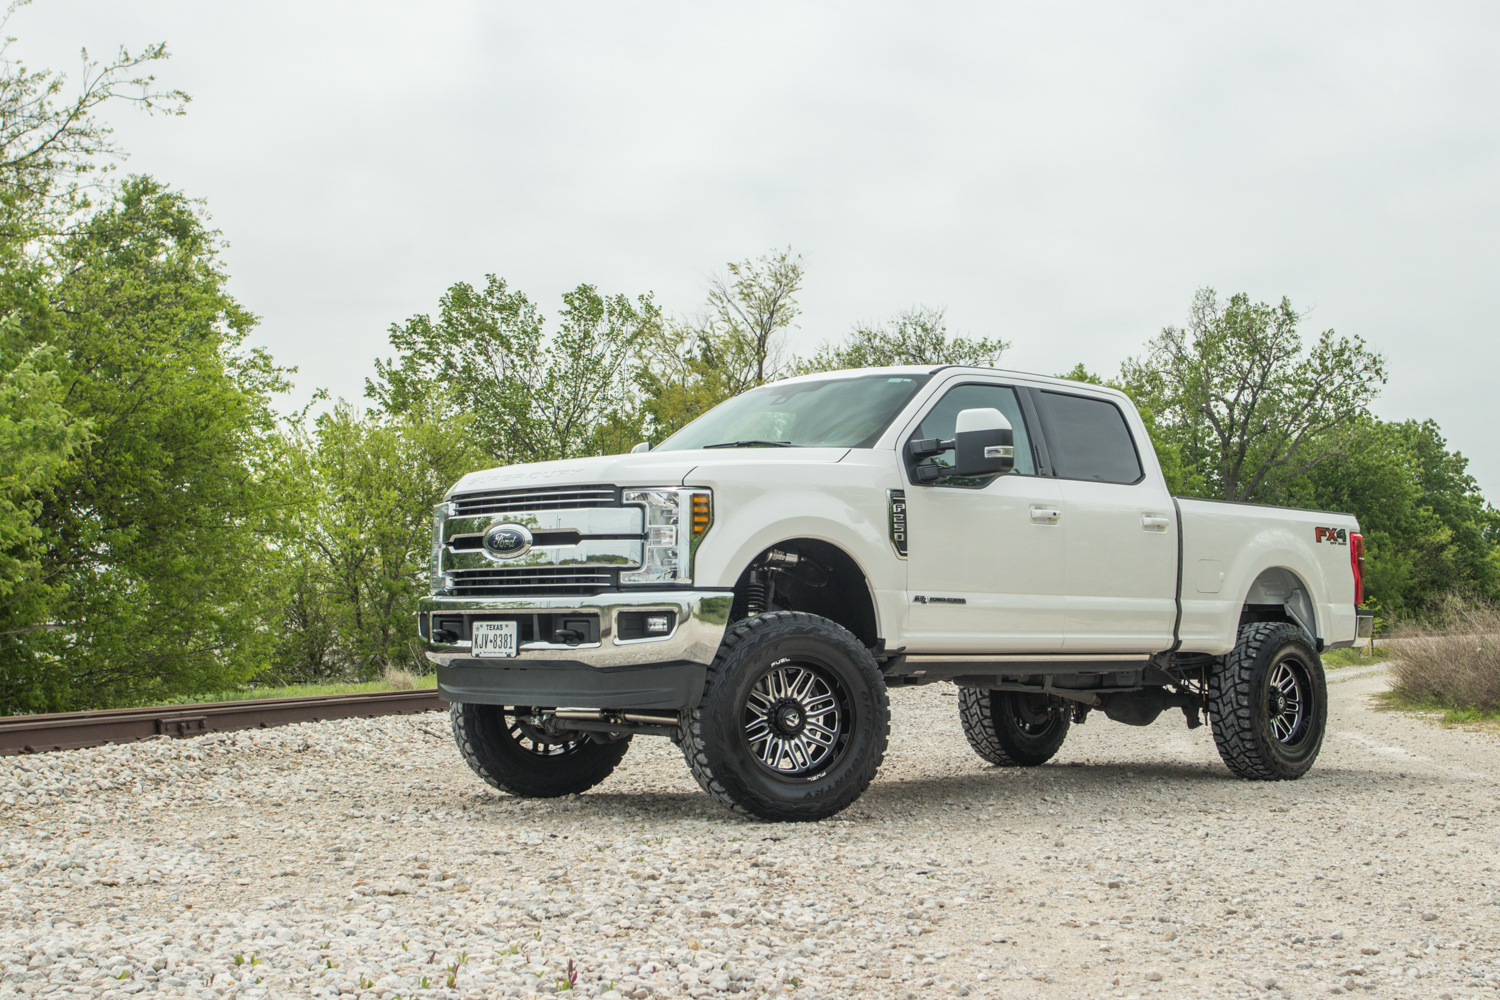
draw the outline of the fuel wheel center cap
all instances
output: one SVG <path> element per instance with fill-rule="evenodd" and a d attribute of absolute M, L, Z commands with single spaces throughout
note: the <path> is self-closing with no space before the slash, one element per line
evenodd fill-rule
<path fill-rule="evenodd" d="M 800 734 L 806 720 L 806 715 L 801 705 L 796 702 L 787 700 L 781 703 L 769 714 L 772 725 L 778 734 L 786 738 L 794 738 Z"/>

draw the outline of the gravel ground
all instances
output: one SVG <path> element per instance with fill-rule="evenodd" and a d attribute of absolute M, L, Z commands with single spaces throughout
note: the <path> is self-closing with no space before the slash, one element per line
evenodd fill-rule
<path fill-rule="evenodd" d="M 1489 995 L 1500 986 L 1496 739 L 1370 708 L 1381 669 L 1332 671 L 1330 732 L 1319 765 L 1301 782 L 1256 784 L 1230 778 L 1204 729 L 1189 732 L 1175 713 L 1142 730 L 1095 718 L 1073 732 L 1055 763 L 1032 770 L 993 769 L 972 755 L 958 728 L 953 688 L 937 686 L 893 692 L 894 734 L 885 769 L 860 803 L 830 822 L 795 826 L 744 822 L 710 804 L 666 740 L 640 738 L 612 779 L 579 800 L 528 802 L 491 792 L 460 762 L 441 715 L 333 722 L 0 761 L 0 996 L 513 997 L 564 991 L 590 997 L 1144 997 L 1307 996 L 1333 993 L 1430 998 Z"/>

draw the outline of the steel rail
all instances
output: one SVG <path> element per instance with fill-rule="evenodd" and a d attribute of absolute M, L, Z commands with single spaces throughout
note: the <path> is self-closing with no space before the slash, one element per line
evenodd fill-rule
<path fill-rule="evenodd" d="M 0 716 L 0 756 L 54 751 L 129 742 L 158 737 L 189 737 L 208 733 L 267 728 L 295 723 L 441 711 L 448 707 L 434 688 L 416 690 L 198 704 L 19 716 Z"/>

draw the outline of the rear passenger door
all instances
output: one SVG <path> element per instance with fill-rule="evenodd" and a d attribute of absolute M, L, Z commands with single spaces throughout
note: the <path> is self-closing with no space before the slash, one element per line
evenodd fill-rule
<path fill-rule="evenodd" d="M 1148 476 L 1140 451 L 1151 446 L 1143 437 L 1138 442 L 1119 404 L 1112 399 L 1039 388 L 1033 394 L 1054 472 L 1061 486 L 1066 551 L 1065 652 L 1156 652 L 1172 645 L 1176 611 L 1177 527 L 1175 508 L 1161 478 Z"/>

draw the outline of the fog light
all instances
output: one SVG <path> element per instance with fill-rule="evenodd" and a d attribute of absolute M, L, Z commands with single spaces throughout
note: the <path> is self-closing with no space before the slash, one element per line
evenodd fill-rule
<path fill-rule="evenodd" d="M 617 614 L 616 623 L 616 639 L 624 641 L 667 636 L 672 633 L 676 625 L 676 612 L 660 610 L 658 611 L 622 611 Z"/>

